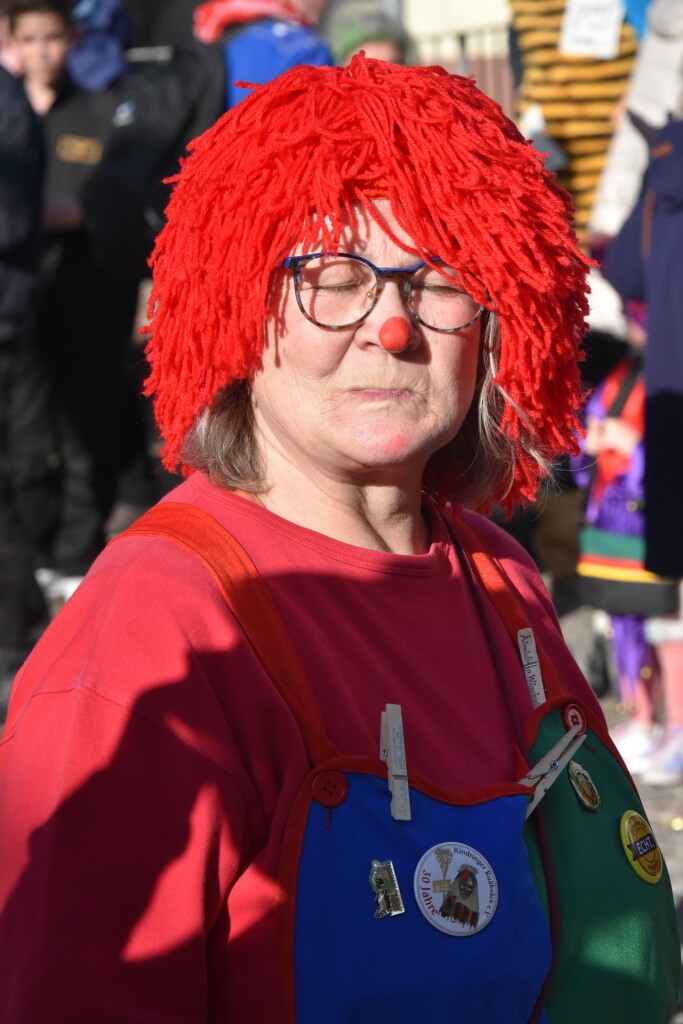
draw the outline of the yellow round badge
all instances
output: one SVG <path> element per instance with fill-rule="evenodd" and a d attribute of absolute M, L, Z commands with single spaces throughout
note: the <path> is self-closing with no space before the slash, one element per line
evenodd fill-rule
<path fill-rule="evenodd" d="M 628 860 L 634 870 L 644 881 L 653 884 L 659 881 L 662 875 L 663 865 L 662 857 L 651 827 L 647 820 L 636 811 L 630 810 L 622 815 L 620 827 L 621 840 Z"/>

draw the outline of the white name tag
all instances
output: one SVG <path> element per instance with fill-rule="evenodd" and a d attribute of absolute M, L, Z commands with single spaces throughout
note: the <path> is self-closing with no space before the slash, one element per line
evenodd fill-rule
<path fill-rule="evenodd" d="M 528 627 L 518 631 L 518 642 L 522 665 L 526 678 L 533 706 L 538 707 L 546 701 L 546 696 L 534 637 L 532 629 Z"/>

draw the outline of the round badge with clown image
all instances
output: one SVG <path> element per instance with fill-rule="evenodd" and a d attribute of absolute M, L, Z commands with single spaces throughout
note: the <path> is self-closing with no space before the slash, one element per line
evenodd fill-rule
<path fill-rule="evenodd" d="M 493 919 L 498 901 L 498 884 L 491 865 L 477 850 L 456 842 L 445 842 L 433 847 L 422 856 L 416 868 L 414 879 L 414 891 L 419 908 L 431 925 L 448 935 L 459 936 L 469 936 L 481 931 Z"/>

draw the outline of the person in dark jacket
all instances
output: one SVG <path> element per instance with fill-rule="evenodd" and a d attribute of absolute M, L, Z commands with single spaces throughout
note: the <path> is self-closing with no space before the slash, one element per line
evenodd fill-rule
<path fill-rule="evenodd" d="M 148 198 L 165 203 L 167 189 L 159 183 L 174 167 L 186 141 L 214 120 L 200 93 L 206 84 L 197 54 L 180 55 L 166 68 L 126 75 L 111 89 L 92 93 L 78 88 L 68 74 L 68 60 L 73 38 L 66 0 L 11 0 L 7 7 L 14 44 L 24 59 L 24 86 L 41 122 L 46 155 L 42 216 L 45 242 L 41 258 L 41 289 L 36 336 L 48 366 L 58 412 L 61 487 L 59 517 L 45 561 L 49 591 L 58 602 L 68 598 L 103 545 L 107 519 L 114 506 L 121 473 L 146 451 L 147 438 L 133 372 L 131 342 L 140 279 L 159 224 L 153 217 L 149 230 L 145 219 L 158 212 Z M 44 60 L 36 49 L 38 39 L 48 55 Z M 215 95 L 223 94 L 222 76 Z M 194 118 L 200 107 L 204 120 Z"/>
<path fill-rule="evenodd" d="M 50 520 L 50 463 L 53 458 L 45 378 L 35 352 L 31 348 L 27 321 L 35 292 L 37 245 L 43 153 L 39 127 L 21 85 L 10 73 L 0 66 L 0 719 L 3 715 L 8 687 L 14 672 L 28 652 L 46 617 L 46 609 L 34 577 L 34 548 L 40 541 Z"/>
<path fill-rule="evenodd" d="M 108 94 L 81 91 L 68 76 L 68 54 L 75 38 L 67 0 L 11 0 L 7 5 L 12 42 L 22 62 L 24 88 L 40 122 L 45 150 L 45 171 L 42 195 L 43 243 L 40 262 L 40 291 L 35 328 L 36 343 L 46 364 L 55 401 L 60 465 L 59 515 L 43 565 L 56 575 L 51 581 L 56 598 L 67 599 L 103 545 L 103 524 L 111 508 L 120 463 L 126 383 L 124 374 L 137 293 L 137 282 L 106 267 L 97 258 L 85 214 L 87 195 L 113 129 Z"/>

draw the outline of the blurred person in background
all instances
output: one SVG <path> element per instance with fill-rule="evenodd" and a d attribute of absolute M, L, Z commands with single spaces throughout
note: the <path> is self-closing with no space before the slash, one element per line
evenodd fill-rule
<path fill-rule="evenodd" d="M 683 4 L 678 0 L 653 0 L 644 6 L 637 53 L 625 93 L 614 112 L 614 130 L 597 185 L 597 190 L 588 223 L 585 241 L 588 252 L 599 262 L 592 272 L 595 307 L 601 318 L 619 334 L 624 336 L 614 312 L 614 301 L 622 302 L 601 271 L 609 244 L 618 233 L 637 203 L 649 158 L 648 126 L 653 130 L 662 126 L 679 107 L 680 76 L 683 65 Z M 593 361 L 603 361 L 613 346 L 612 338 L 601 334 L 590 352 Z"/>
<path fill-rule="evenodd" d="M 4 716 L 11 679 L 48 620 L 47 608 L 34 576 L 40 548 L 50 530 L 55 509 L 54 462 L 56 458 L 45 372 L 31 342 L 30 315 L 35 306 L 43 160 L 42 138 L 37 120 L 21 85 L 4 67 L 0 67 L 0 721 Z"/>
<path fill-rule="evenodd" d="M 121 60 L 117 4 L 104 3 L 80 12 L 85 41 L 93 30 L 95 51 L 102 49 L 102 34 L 115 29 L 114 49 L 105 44 L 100 72 L 107 89 L 79 89 L 69 73 L 69 60 L 77 35 L 69 3 L 14 0 L 7 6 L 14 49 L 22 61 L 24 86 L 42 123 L 46 155 L 43 214 L 44 244 L 36 335 L 49 370 L 58 420 L 61 491 L 59 518 L 46 552 L 40 577 L 52 604 L 68 599 L 109 535 L 122 527 L 111 516 L 123 507 L 124 526 L 159 496 L 151 471 L 137 365 L 140 361 L 131 344 L 140 281 L 156 234 L 162 225 L 168 191 L 162 180 L 176 164 L 188 140 L 211 124 L 223 109 L 223 64 L 218 54 L 181 51 L 163 66 L 129 72 Z M 87 48 L 76 63 L 82 73 L 93 70 Z"/>
<path fill-rule="evenodd" d="M 248 88 L 236 85 L 237 81 L 261 85 L 299 64 L 318 66 L 334 64 L 334 60 L 327 44 L 315 29 L 327 0 L 206 0 L 197 6 L 194 15 L 194 34 L 204 44 L 217 44 L 223 49 L 227 75 L 225 109 L 231 109 L 248 94 Z"/>
<path fill-rule="evenodd" d="M 40 289 L 35 329 L 37 344 L 48 369 L 57 421 L 60 468 L 60 504 L 56 527 L 44 555 L 43 580 L 53 601 L 68 599 L 104 543 L 103 526 L 115 494 L 124 431 L 127 385 L 124 369 L 136 299 L 137 282 L 99 261 L 86 215 L 87 192 L 100 166 L 113 125 L 108 94 L 79 90 L 68 74 L 68 55 L 76 37 L 69 0 L 12 0 L 6 5 L 13 46 L 20 59 L 24 89 L 41 123 L 45 152 L 42 219 L 44 241 L 40 267 Z"/>
<path fill-rule="evenodd" d="M 417 63 L 414 44 L 400 20 L 392 16 L 374 0 L 347 0 L 331 17 L 327 33 L 332 42 L 332 49 L 336 64 L 346 65 L 353 55 L 362 50 L 369 57 L 401 65 Z"/>
<path fill-rule="evenodd" d="M 193 41 L 193 19 L 198 0 L 121 0 L 133 22 L 134 47 L 151 48 L 160 48 L 169 47 L 173 49 L 186 48 Z"/>
<path fill-rule="evenodd" d="M 69 75 L 75 84 L 84 90 L 95 91 L 107 88 L 130 70 L 124 53 L 133 44 L 133 28 L 132 21 L 120 0 L 75 0 L 72 10 L 72 20 L 77 34 L 74 43 L 70 48 L 67 59 Z"/>
<path fill-rule="evenodd" d="M 579 589 L 586 603 L 607 611 L 610 623 L 606 638 L 612 650 L 616 671 L 615 687 L 620 723 L 611 728 L 611 735 L 632 774 L 639 775 L 648 768 L 653 752 L 661 738 L 663 714 L 659 664 L 656 653 L 646 636 L 646 619 L 658 602 L 665 610 L 675 608 L 676 588 L 665 581 L 658 582 L 635 566 L 644 534 L 645 387 L 644 374 L 644 352 L 647 336 L 647 315 L 645 302 L 627 301 L 626 308 L 629 327 L 630 350 L 628 356 L 617 364 L 592 393 L 585 410 L 586 428 L 579 456 L 569 459 L 572 471 L 583 492 L 585 537 L 579 564 Z"/>
<path fill-rule="evenodd" d="M 650 160 L 638 203 L 607 250 L 605 275 L 623 298 L 648 302 L 648 341 L 645 352 L 645 468 L 644 476 L 645 568 L 668 579 L 683 579 L 683 534 L 680 527 L 683 504 L 683 462 L 678 443 L 683 433 L 683 196 L 683 124 L 680 115 L 656 131 L 638 120 L 649 142 Z M 679 605 L 678 615 L 649 619 L 645 633 L 656 648 L 662 674 L 665 718 L 665 730 L 641 776 L 646 783 L 657 785 L 679 783 L 683 778 L 683 617 Z"/>
<path fill-rule="evenodd" d="M 683 64 L 683 4 L 678 0 L 652 0 L 647 9 L 644 37 L 640 41 L 635 62 L 620 109 L 616 127 L 599 181 L 595 202 L 590 214 L 588 240 L 597 258 L 603 258 L 605 247 L 618 233 L 637 202 L 649 159 L 648 141 L 628 113 L 633 113 L 642 121 L 656 128 L 660 128 L 679 106 L 681 71 Z"/>
<path fill-rule="evenodd" d="M 11 40 L 9 26 L 9 20 L 6 13 L 4 2 L 0 6 L 0 66 L 2 66 L 14 76 L 18 76 L 21 72 L 17 57 L 11 44 Z"/>

